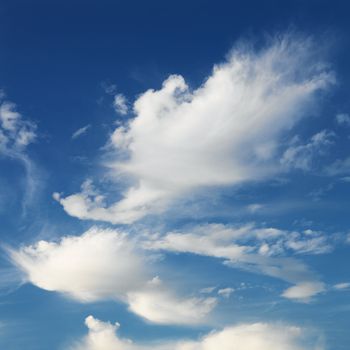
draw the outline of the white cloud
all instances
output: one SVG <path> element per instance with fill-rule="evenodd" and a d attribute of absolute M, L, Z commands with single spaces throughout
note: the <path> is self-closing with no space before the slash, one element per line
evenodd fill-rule
<path fill-rule="evenodd" d="M 33 245 L 24 247 L 18 250 L 10 249 L 9 253 L 13 262 L 24 274 L 27 281 L 43 289 L 62 293 L 79 301 L 86 302 L 109 299 L 121 301 L 127 304 L 130 310 L 142 317 L 155 323 L 191 324 L 204 322 L 207 315 L 214 307 L 216 303 L 215 298 L 185 298 L 177 296 L 174 292 L 161 283 L 158 278 L 148 282 L 153 273 L 149 258 L 135 246 L 135 242 L 122 233 L 115 230 L 92 228 L 80 236 L 65 236 L 58 242 L 40 241 Z"/>
<path fill-rule="evenodd" d="M 119 156 L 109 165 L 119 180 L 121 176 L 134 180 L 134 185 L 128 188 L 120 201 L 109 206 L 104 203 L 100 205 L 83 193 L 69 196 L 60 201 L 67 213 L 80 218 L 109 221 L 113 223 L 130 223 L 148 214 L 164 210 L 171 200 L 195 189 L 211 186 L 225 186 L 270 178 L 280 171 L 281 137 L 287 132 L 302 118 L 307 115 L 318 91 L 327 88 L 335 79 L 320 60 L 321 54 L 315 54 L 315 47 L 309 39 L 294 38 L 290 35 L 272 42 L 259 52 L 240 47 L 233 51 L 226 62 L 215 66 L 211 74 L 200 87 L 192 91 L 180 75 L 171 75 L 158 90 L 150 89 L 137 98 L 133 106 L 135 117 L 116 129 L 109 142 Z"/>
<path fill-rule="evenodd" d="M 349 114 L 345 113 L 340 113 L 336 115 L 336 120 L 339 125 L 348 126 L 350 126 L 350 118 Z"/>
<path fill-rule="evenodd" d="M 156 279 L 149 285 L 147 289 L 133 292 L 128 294 L 129 309 L 137 314 L 142 316 L 148 320 L 156 323 L 167 324 L 200 324 L 216 305 L 218 301 L 214 298 L 191 298 L 183 299 L 178 297 L 164 288 L 159 280 Z"/>
<path fill-rule="evenodd" d="M 141 287 L 145 280 L 144 258 L 136 252 L 132 242 L 128 240 L 125 235 L 114 230 L 104 230 L 96 228 L 92 228 L 80 236 L 65 236 L 58 242 L 39 241 L 35 245 L 22 247 L 19 251 L 11 250 L 11 258 L 20 269 L 26 274 L 29 281 L 35 285 L 46 290 L 65 293 L 74 298 L 85 301 L 92 301 L 107 298 L 125 298 L 127 291 Z"/>
<path fill-rule="evenodd" d="M 231 295 L 235 290 L 236 289 L 230 288 L 229 287 L 227 288 L 219 289 L 218 291 L 218 295 L 222 296 L 226 298 L 229 298 Z"/>
<path fill-rule="evenodd" d="M 305 350 L 309 349 L 320 350 L 324 348 L 313 341 L 310 345 L 306 345 L 303 330 L 299 327 L 275 325 L 259 323 L 253 324 L 245 324 L 236 326 L 228 327 L 219 332 L 214 332 L 206 336 L 198 342 L 189 342 L 178 346 L 177 350 L 241 350 L 277 350 L 281 349 L 286 350 Z"/>
<path fill-rule="evenodd" d="M 340 291 L 343 290 L 349 290 L 350 288 L 350 283 L 348 282 L 342 282 L 344 283 L 339 283 L 333 286 L 334 288 L 335 289 Z"/>
<path fill-rule="evenodd" d="M 36 125 L 33 123 L 23 119 L 22 115 L 18 112 L 15 103 L 5 101 L 0 104 L 0 152 L 7 153 L 13 153 L 22 151 L 26 146 L 35 141 L 36 137 Z"/>
<path fill-rule="evenodd" d="M 282 294 L 284 297 L 296 300 L 304 301 L 308 298 L 321 292 L 325 289 L 324 285 L 318 278 L 307 266 L 297 259 L 287 256 L 291 254 L 319 254 L 327 252 L 331 249 L 331 245 L 321 233 L 307 229 L 303 233 L 283 231 L 273 228 L 258 228 L 251 224 L 239 227 L 235 227 L 218 224 L 210 224 L 195 227 L 185 232 L 177 231 L 168 233 L 162 236 L 151 236 L 143 242 L 145 249 L 182 253 L 189 253 L 222 259 L 225 265 L 277 278 L 295 285 Z"/>
<path fill-rule="evenodd" d="M 117 336 L 116 332 L 119 327 L 119 323 L 113 324 L 107 322 L 103 322 L 97 319 L 92 316 L 88 316 L 85 320 L 85 323 L 89 330 L 89 334 L 81 341 L 71 347 L 70 346 L 70 350 L 132 350 L 137 349 L 130 340 L 126 339 L 122 339 Z"/>
<path fill-rule="evenodd" d="M 89 330 L 88 335 L 83 339 L 71 347 L 70 350 L 149 350 L 153 349 L 158 350 L 262 350 L 324 350 L 319 337 L 299 327 L 285 325 L 261 323 L 235 325 L 227 327 L 220 331 L 214 331 L 208 334 L 197 341 L 177 341 L 149 344 L 141 344 L 135 343 L 130 340 L 119 337 L 116 333 L 119 327 L 118 323 L 114 325 L 110 323 L 101 321 L 91 316 L 87 316 L 85 323 Z"/>
<path fill-rule="evenodd" d="M 82 127 L 75 131 L 72 135 L 72 139 L 75 139 L 86 133 L 91 127 L 91 125 L 89 124 L 87 125 Z"/>
<path fill-rule="evenodd" d="M 324 283 L 320 282 L 303 282 L 291 287 L 284 291 L 282 295 L 287 298 L 292 299 L 297 299 L 303 301 L 308 302 L 312 296 L 321 292 L 325 291 L 325 287 Z"/>
<path fill-rule="evenodd" d="M 294 139 L 293 144 L 285 151 L 281 160 L 282 165 L 286 167 L 299 169 L 306 170 L 312 170 L 313 164 L 317 159 L 317 157 L 325 153 L 330 145 L 333 143 L 334 133 L 327 130 L 323 130 L 312 136 L 309 142 L 305 144 L 301 144 L 298 138 Z"/>
<path fill-rule="evenodd" d="M 120 93 L 114 96 L 114 107 L 117 113 L 121 115 L 125 115 L 127 114 L 129 109 L 128 106 L 126 97 L 122 94 Z"/>

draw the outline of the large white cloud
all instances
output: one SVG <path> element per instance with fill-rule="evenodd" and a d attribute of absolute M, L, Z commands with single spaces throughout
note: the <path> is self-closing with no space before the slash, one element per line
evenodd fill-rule
<path fill-rule="evenodd" d="M 80 236 L 65 236 L 58 242 L 40 241 L 34 245 L 24 247 L 17 251 L 11 250 L 12 261 L 25 272 L 29 281 L 37 286 L 46 290 L 65 293 L 77 299 L 85 301 L 93 301 L 98 299 L 115 297 L 124 298 L 127 292 L 141 286 L 147 277 L 144 267 L 144 259 L 136 253 L 135 248 L 125 235 L 114 230 L 103 230 L 96 228 L 92 228 Z"/>
<path fill-rule="evenodd" d="M 200 87 L 192 91 L 181 75 L 170 75 L 159 90 L 150 89 L 137 98 L 133 106 L 135 117 L 117 128 L 111 137 L 111 146 L 115 148 L 118 155 L 116 160 L 109 165 L 118 179 L 124 175 L 135 183 L 126 190 L 122 199 L 108 206 L 102 197 L 84 191 L 64 198 L 56 196 L 68 214 L 79 218 L 108 221 L 114 223 L 129 223 L 139 219 L 145 215 L 163 210 L 174 197 L 178 197 L 189 191 L 203 187 L 233 185 L 248 181 L 265 179 L 274 175 L 281 169 L 280 159 L 283 153 L 281 137 L 301 119 L 309 114 L 312 104 L 318 96 L 317 92 L 328 87 L 335 80 L 321 60 L 322 56 L 310 40 L 288 35 L 270 42 L 266 47 L 258 51 L 241 46 L 232 52 L 226 62 L 215 66 L 211 74 Z"/>
<path fill-rule="evenodd" d="M 82 340 L 73 345 L 70 350 L 148 350 L 152 349 L 161 350 L 260 350 L 322 350 L 324 348 L 315 336 L 311 336 L 303 329 L 298 327 L 263 323 L 245 324 L 227 327 L 221 331 L 212 332 L 197 341 L 182 341 L 159 344 L 137 344 L 128 339 L 123 339 L 116 335 L 116 332 L 119 327 L 118 323 L 114 325 L 110 323 L 101 321 L 91 316 L 87 316 L 85 323 L 89 330 L 88 335 Z"/>
<path fill-rule="evenodd" d="M 148 257 L 138 249 L 133 241 L 124 234 L 114 230 L 93 228 L 79 236 L 65 236 L 58 242 L 40 241 L 34 245 L 24 247 L 18 250 L 10 249 L 9 253 L 13 262 L 24 274 L 25 280 L 45 290 L 59 292 L 83 302 L 109 299 L 121 301 L 129 305 L 129 309 L 140 316 L 154 323 L 185 324 L 194 324 L 204 322 L 207 315 L 215 306 L 216 302 L 215 298 L 188 298 L 179 296 L 165 285 L 157 278 L 151 279 L 154 272 Z"/>

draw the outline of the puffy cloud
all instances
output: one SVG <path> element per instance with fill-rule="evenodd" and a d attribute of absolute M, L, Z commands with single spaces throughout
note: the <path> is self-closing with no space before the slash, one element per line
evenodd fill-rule
<path fill-rule="evenodd" d="M 120 338 L 116 333 L 119 327 L 118 323 L 114 325 L 110 323 L 100 321 L 92 316 L 88 316 L 85 321 L 89 331 L 88 335 L 82 340 L 71 347 L 70 350 L 148 350 L 152 349 L 161 350 L 269 350 L 320 350 L 324 349 L 318 337 L 301 328 L 293 326 L 263 323 L 245 324 L 227 327 L 220 331 L 215 331 L 210 333 L 197 341 L 190 341 L 166 342 L 159 344 L 137 344 L 128 339 Z"/>
<path fill-rule="evenodd" d="M 119 300 L 129 305 L 129 309 L 140 316 L 152 322 L 157 323 L 191 324 L 204 322 L 206 316 L 214 307 L 217 301 L 213 298 L 181 298 L 160 282 L 158 278 L 148 282 L 153 271 L 150 265 L 150 258 L 135 247 L 135 243 L 124 234 L 114 230 L 92 228 L 80 236 L 65 236 L 58 242 L 40 241 L 33 245 L 24 247 L 18 250 L 9 249 L 12 261 L 24 274 L 27 281 L 45 290 L 59 292 L 80 301 L 87 302 L 109 299 Z"/>
<path fill-rule="evenodd" d="M 89 124 L 87 125 L 82 127 L 75 131 L 72 135 L 72 139 L 75 139 L 86 133 L 91 127 L 91 125 Z"/>
<path fill-rule="evenodd" d="M 39 241 L 34 245 L 24 247 L 17 251 L 11 249 L 11 256 L 16 265 L 26 274 L 29 281 L 37 286 L 46 290 L 65 293 L 77 299 L 85 301 L 93 301 L 98 299 L 115 297 L 124 298 L 128 291 L 140 287 L 145 280 L 144 259 L 141 255 L 137 254 L 133 245 L 125 235 L 114 230 L 103 230 L 96 228 L 92 228 L 80 236 L 65 236 L 58 242 Z"/>
<path fill-rule="evenodd" d="M 189 342 L 179 346 L 177 350 L 214 350 L 218 349 L 225 350 L 276 350 L 280 349 L 287 350 L 323 349 L 317 345 L 314 340 L 312 345 L 306 345 L 303 341 L 303 331 L 300 327 L 273 325 L 262 323 L 256 323 L 254 324 L 245 324 L 236 326 L 228 327 L 219 332 L 214 332 L 206 336 L 198 342 Z"/>
<path fill-rule="evenodd" d="M 320 61 L 321 54 L 316 54 L 311 40 L 298 38 L 289 35 L 275 40 L 260 51 L 239 47 L 232 52 L 226 62 L 215 66 L 211 74 L 200 87 L 192 91 L 181 75 L 171 75 L 158 91 L 151 89 L 139 96 L 132 106 L 135 116 L 116 129 L 111 137 L 110 144 L 117 152 L 117 159 L 109 165 L 119 180 L 124 175 L 128 180 L 133 179 L 134 184 L 126 190 L 121 200 L 111 205 L 99 203 L 84 193 L 75 194 L 59 200 L 68 214 L 82 218 L 109 221 L 113 223 L 130 223 L 148 214 L 160 212 L 175 198 L 180 197 L 189 191 L 203 187 L 236 185 L 248 181 L 262 180 L 275 175 L 281 168 L 280 162 L 282 142 L 280 138 L 307 114 L 319 91 L 328 87 L 335 80 L 325 64 Z"/>
<path fill-rule="evenodd" d="M 314 295 L 322 292 L 325 291 L 325 287 L 324 283 L 320 282 L 303 282 L 291 287 L 284 291 L 282 295 L 287 298 L 301 300 L 306 302 L 310 300 L 310 297 L 314 296 Z"/>
<path fill-rule="evenodd" d="M 194 227 L 189 231 L 182 232 L 180 231 L 170 232 L 162 236 L 151 236 L 144 243 L 144 247 L 148 249 L 178 253 L 189 253 L 222 259 L 226 265 L 277 278 L 296 285 L 285 291 L 282 295 L 287 298 L 304 301 L 325 290 L 325 286 L 307 266 L 293 257 L 289 257 L 290 253 L 305 254 L 318 254 L 327 252 L 332 248 L 330 244 L 321 233 L 307 229 L 303 233 L 283 231 L 273 228 L 258 228 L 251 224 L 239 227 L 217 224 L 211 224 Z"/>

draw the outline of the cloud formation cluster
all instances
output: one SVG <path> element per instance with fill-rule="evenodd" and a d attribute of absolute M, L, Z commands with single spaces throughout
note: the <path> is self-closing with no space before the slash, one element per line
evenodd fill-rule
<path fill-rule="evenodd" d="M 326 253 L 332 250 L 332 245 L 322 233 L 309 230 L 302 232 L 290 232 L 272 228 L 258 228 L 251 224 L 239 227 L 235 227 L 219 224 L 211 224 L 194 227 L 188 231 L 180 231 L 170 232 L 162 236 L 156 235 L 150 236 L 148 240 L 144 242 L 144 247 L 147 249 L 178 253 L 189 253 L 221 259 L 225 265 L 277 278 L 295 285 L 283 292 L 282 296 L 291 299 L 302 301 L 307 301 L 313 296 L 325 290 L 325 285 L 304 263 L 287 255 L 294 254 L 319 254 Z"/>
<path fill-rule="evenodd" d="M 133 104 L 134 117 L 117 128 L 111 136 L 110 144 L 117 155 L 115 160 L 108 165 L 119 180 L 124 176 L 133 180 L 133 184 L 124 191 L 123 199 L 108 206 L 103 198 L 97 202 L 93 195 L 83 192 L 58 198 L 67 213 L 78 218 L 107 221 L 113 223 L 131 223 L 148 214 L 163 211 L 173 199 L 194 190 L 216 186 L 229 186 L 270 178 L 280 171 L 284 133 L 292 128 L 298 121 L 307 116 L 320 91 L 325 89 L 335 81 L 333 75 L 315 52 L 315 47 L 311 40 L 286 36 L 273 41 L 266 47 L 258 51 L 241 46 L 232 51 L 226 62 L 215 66 L 212 72 L 202 85 L 192 91 L 181 75 L 170 75 L 159 90 L 150 89 L 139 96 Z"/>
<path fill-rule="evenodd" d="M 124 190 L 117 199 L 101 193 L 90 180 L 84 182 L 80 192 L 66 197 L 58 193 L 53 196 L 70 216 L 118 224 L 131 224 L 147 215 L 162 213 L 175 200 L 199 190 L 271 179 L 289 169 L 311 170 L 315 155 L 320 155 L 332 144 L 334 135 L 326 130 L 317 133 L 305 144 L 296 137 L 291 137 L 290 132 L 299 121 L 307 117 L 322 91 L 326 90 L 334 81 L 333 75 L 315 52 L 315 45 L 308 39 L 285 36 L 270 42 L 268 46 L 259 50 L 241 46 L 235 49 L 224 63 L 217 65 L 200 86 L 192 90 L 181 75 L 170 75 L 158 90 L 150 89 L 141 94 L 133 103 L 131 119 L 131 105 L 123 94 L 116 94 L 113 105 L 117 113 L 125 118 L 112 133 L 108 146 L 110 161 L 108 166 L 114 181 L 126 180 Z M 307 230 L 300 232 L 258 226 L 254 224 L 235 226 L 216 224 L 206 224 L 165 233 L 143 232 L 137 236 L 129 235 L 126 230 L 93 227 L 80 236 L 64 236 L 57 242 L 44 241 L 8 251 L 13 263 L 23 275 L 23 280 L 45 290 L 61 293 L 80 302 L 92 302 L 100 300 L 113 300 L 124 303 L 130 311 L 150 322 L 159 324 L 194 325 L 207 322 L 220 297 L 228 299 L 235 289 L 229 287 L 218 289 L 216 298 L 202 295 L 184 296 L 183 291 L 174 290 L 160 279 L 153 258 L 161 253 L 192 254 L 218 259 L 227 266 L 265 275 L 287 282 L 288 286 L 281 294 L 284 298 L 305 302 L 326 290 L 326 285 L 310 268 L 296 257 L 305 254 L 323 254 L 333 250 L 331 242 L 322 232 Z M 115 334 L 120 324 L 113 325 L 90 316 L 84 321 L 89 330 L 87 336 L 72 346 L 71 350 L 217 350 L 323 350 L 322 346 L 315 341 L 305 341 L 303 329 L 289 326 L 263 323 L 229 326 L 220 331 L 214 331 L 196 341 L 188 340 L 148 345 L 134 343 Z M 0 152 L 19 156 L 25 161 L 23 150 L 36 139 L 35 125 L 22 119 L 14 104 L 3 102 L 0 106 Z M 343 173 L 349 161 L 333 165 L 333 173 Z M 91 125 L 86 125 L 71 135 L 73 140 L 86 133 Z M 350 287 L 346 281 L 333 286 L 333 290 L 346 290 Z M 348 125 L 348 115 L 337 115 L 339 125 Z M 252 213 L 260 210 L 262 205 L 254 204 L 247 208 Z"/>
<path fill-rule="evenodd" d="M 204 322 L 207 315 L 216 305 L 216 298 L 193 297 L 189 298 L 179 296 L 160 281 L 158 277 L 152 278 L 153 271 L 148 257 L 136 247 L 134 242 L 124 234 L 114 230 L 92 228 L 80 236 L 65 236 L 58 242 L 39 241 L 34 245 L 22 247 L 20 250 L 9 250 L 12 261 L 24 274 L 25 280 L 43 289 L 62 293 L 79 301 L 86 302 L 101 300 L 116 300 L 126 303 L 131 311 L 152 322 L 163 324 L 195 324 Z"/>
<path fill-rule="evenodd" d="M 111 299 L 121 301 L 128 305 L 129 310 L 152 322 L 166 324 L 192 324 L 201 323 L 218 302 L 216 298 L 191 297 L 187 298 L 180 297 L 165 285 L 157 275 L 157 270 L 152 263 L 153 252 L 188 253 L 220 259 L 227 266 L 277 278 L 294 285 L 282 292 L 283 297 L 299 301 L 308 301 L 313 296 L 325 290 L 325 285 L 304 263 L 288 254 L 319 254 L 328 252 L 333 247 L 321 233 L 308 230 L 302 233 L 285 231 L 273 228 L 258 228 L 252 224 L 236 227 L 219 224 L 194 226 L 187 231 L 177 231 L 164 234 L 140 234 L 135 238 L 128 237 L 127 233 L 121 231 L 94 227 L 80 236 L 65 236 L 58 242 L 39 241 L 36 244 L 9 251 L 12 261 L 24 274 L 25 280 L 45 290 L 56 291 L 83 302 Z M 225 291 L 231 293 L 233 289 Z"/>
<path fill-rule="evenodd" d="M 91 316 L 87 316 L 85 323 L 89 330 L 88 335 L 82 340 L 71 347 L 70 350 L 148 350 L 152 349 L 161 350 L 264 350 L 322 350 L 323 347 L 318 340 L 309 336 L 306 331 L 300 328 L 286 325 L 281 325 L 261 323 L 245 324 L 227 327 L 220 331 L 212 332 L 197 341 L 182 341 L 160 344 L 137 344 L 128 339 L 123 339 L 116 335 L 119 325 L 101 321 Z"/>

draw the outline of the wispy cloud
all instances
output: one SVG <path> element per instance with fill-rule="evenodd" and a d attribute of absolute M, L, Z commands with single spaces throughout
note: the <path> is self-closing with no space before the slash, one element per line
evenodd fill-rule
<path fill-rule="evenodd" d="M 350 115 L 346 113 L 340 113 L 336 115 L 336 120 L 339 125 L 344 126 L 350 126 Z"/>
<path fill-rule="evenodd" d="M 114 98 L 114 107 L 117 113 L 121 115 L 125 115 L 127 114 L 129 110 L 127 100 L 125 96 L 123 94 L 119 93 Z"/>
<path fill-rule="evenodd" d="M 258 228 L 251 224 L 238 227 L 216 224 L 196 226 L 187 231 L 180 231 L 170 232 L 160 236 L 151 236 L 144 243 L 144 248 L 164 252 L 189 253 L 217 258 L 223 260 L 224 264 L 231 267 L 243 269 L 252 272 L 274 277 L 295 285 L 283 292 L 281 296 L 299 301 L 309 301 L 309 298 L 326 290 L 325 284 L 319 280 L 318 276 L 311 271 L 308 266 L 299 260 L 290 256 L 304 254 L 321 254 L 329 252 L 333 247 L 324 234 L 310 230 L 302 232 L 290 232 L 272 228 Z"/>
<path fill-rule="evenodd" d="M 75 139 L 87 133 L 87 132 L 91 127 L 91 125 L 89 124 L 85 126 L 80 128 L 73 133 L 72 135 L 72 139 Z"/>
<path fill-rule="evenodd" d="M 335 135 L 333 132 L 326 130 L 322 130 L 311 137 L 309 142 L 302 144 L 298 138 L 294 138 L 291 145 L 287 149 L 284 153 L 281 161 L 282 165 L 289 168 L 293 168 L 300 169 L 306 171 L 311 170 L 316 162 L 317 162 L 319 157 L 323 155 L 327 152 L 329 148 L 334 142 Z"/>
<path fill-rule="evenodd" d="M 27 154 L 26 149 L 30 144 L 36 141 L 37 137 L 37 127 L 34 122 L 24 119 L 21 113 L 18 112 L 16 104 L 12 102 L 0 100 L 0 155 L 14 159 L 22 163 L 26 174 L 26 181 L 22 205 L 24 213 L 32 201 L 35 193 L 40 183 L 40 177 L 38 168 Z"/>

